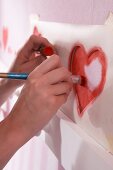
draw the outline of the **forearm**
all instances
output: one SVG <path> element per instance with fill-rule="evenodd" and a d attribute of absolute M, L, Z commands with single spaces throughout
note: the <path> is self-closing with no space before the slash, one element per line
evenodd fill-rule
<path fill-rule="evenodd" d="M 21 99 L 17 101 L 10 114 L 1 122 L 0 123 L 0 170 L 4 168 L 4 167 L 7 163 L 12 157 L 18 149 L 19 149 L 28 141 L 38 132 L 41 130 L 41 122 L 39 117 L 39 122 L 38 124 L 38 120 L 36 124 L 36 120 L 32 117 L 28 118 L 31 114 L 31 113 L 27 107 L 23 96 Z M 34 126 L 35 123 L 36 125 Z"/>
<path fill-rule="evenodd" d="M 11 94 L 16 90 L 17 86 L 14 82 L 14 81 L 3 79 L 5 80 L 0 81 L 0 106 L 4 103 Z"/>
<path fill-rule="evenodd" d="M 16 150 L 15 141 L 13 140 L 17 139 L 14 137 L 16 137 L 13 133 L 9 125 L 9 122 L 6 120 L 0 123 L 0 170 L 3 169 L 6 164 L 15 152 Z"/>
<path fill-rule="evenodd" d="M 13 117 L 9 115 L 6 119 L 1 122 L 0 123 L 0 170 L 4 168 L 7 163 L 12 157 L 19 148 L 26 142 L 27 142 L 28 139 L 21 128 L 17 125 L 16 124 L 12 118 Z M 16 114 L 16 111 L 12 111 L 15 112 Z"/>

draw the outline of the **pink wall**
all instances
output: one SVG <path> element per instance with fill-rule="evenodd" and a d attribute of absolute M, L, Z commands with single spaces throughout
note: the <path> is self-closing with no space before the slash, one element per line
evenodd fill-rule
<path fill-rule="evenodd" d="M 109 11 L 113 11 L 113 0 L 56 0 L 27 0 L 29 14 L 30 12 L 34 12 L 41 15 L 40 16 L 41 20 L 53 21 L 60 22 L 65 22 L 79 24 L 103 24 L 107 16 Z"/>

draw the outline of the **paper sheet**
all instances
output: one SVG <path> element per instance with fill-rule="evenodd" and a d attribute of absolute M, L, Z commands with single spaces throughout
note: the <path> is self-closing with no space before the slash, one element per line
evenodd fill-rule
<path fill-rule="evenodd" d="M 113 97 L 113 27 L 108 25 L 80 26 L 68 24 L 53 23 L 45 22 L 39 22 L 39 24 L 38 28 L 42 35 L 49 39 L 50 42 L 54 44 L 56 48 L 58 53 L 61 57 L 62 62 L 64 66 L 68 67 L 68 64 L 70 53 L 73 47 L 76 43 L 79 43 L 83 45 L 85 49 L 86 53 L 88 53 L 92 48 L 97 47 L 102 49 L 105 54 L 105 55 L 107 62 L 107 66 L 105 83 L 102 92 L 96 98 L 93 104 L 89 104 L 82 117 L 79 116 L 77 109 L 77 102 L 75 96 L 75 95 L 72 91 L 72 93 L 69 97 L 67 102 L 61 109 L 64 113 L 74 121 L 90 136 L 106 149 L 110 151 L 111 152 L 113 152 Z M 96 68 L 96 65 L 94 65 L 95 69 L 96 70 L 91 73 L 97 73 L 96 75 L 100 74 L 99 73 L 99 68 Z M 87 71 L 87 67 L 86 69 L 86 73 L 90 75 Z M 97 79 L 99 82 L 98 77 L 94 77 L 94 79 L 98 78 Z"/>

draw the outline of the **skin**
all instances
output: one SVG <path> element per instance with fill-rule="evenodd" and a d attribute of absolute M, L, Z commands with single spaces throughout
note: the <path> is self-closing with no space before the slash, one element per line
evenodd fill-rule
<path fill-rule="evenodd" d="M 50 42 L 46 39 L 42 37 L 38 37 L 34 35 L 32 35 L 25 44 L 19 52 L 17 53 L 17 57 L 12 66 L 9 72 L 24 72 L 29 73 L 35 69 L 33 68 L 35 68 L 45 60 L 45 57 L 39 54 L 36 54 L 35 51 L 39 49 L 40 46 L 51 46 L 53 49 L 54 51 L 54 48 Z M 4 103 L 9 96 L 20 86 L 25 83 L 23 82 L 25 81 L 11 80 L 7 80 L 5 79 L 0 82 L 0 106 Z"/>
<path fill-rule="evenodd" d="M 38 49 L 40 45 L 50 46 L 53 47 L 47 40 L 41 37 L 32 36 L 19 52 L 11 70 L 13 72 L 26 72 L 30 73 L 28 78 L 25 82 L 25 84 L 17 101 L 11 112 L 0 124 L 0 152 L 2 156 L 0 156 L 0 169 L 4 169 L 3 168 L 18 149 L 28 141 L 46 125 L 55 114 L 61 105 L 65 103 L 72 88 L 71 73 L 67 69 L 62 66 L 59 55 L 54 55 L 45 60 L 45 58 L 39 54 L 38 58 L 34 53 L 34 50 Z M 15 91 L 15 89 L 24 83 L 23 81 L 3 80 L 0 85 L 0 105 L 2 105 L 7 98 Z"/>

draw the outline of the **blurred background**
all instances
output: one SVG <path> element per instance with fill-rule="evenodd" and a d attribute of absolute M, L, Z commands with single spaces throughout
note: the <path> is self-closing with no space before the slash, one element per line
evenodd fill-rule
<path fill-rule="evenodd" d="M 113 11 L 113 0 L 55 0 L 0 0 L 0 72 L 4 71 L 8 71 L 9 68 L 14 59 L 19 48 L 20 48 L 33 32 L 34 25 L 38 26 L 38 21 L 60 22 L 76 24 L 104 24 L 105 20 L 107 17 L 110 11 Z M 41 135 L 32 139 L 17 152 L 13 158 L 12 158 L 4 169 L 5 170 L 63 170 L 63 168 L 48 147 L 44 142 L 45 136 L 44 132 L 42 131 Z M 18 96 L 18 92 L 16 92 L 4 105 L 0 110 L 0 119 L 2 120 L 10 111 L 12 107 Z"/>

